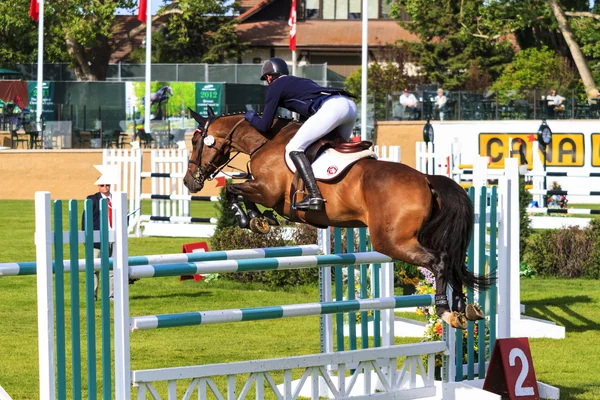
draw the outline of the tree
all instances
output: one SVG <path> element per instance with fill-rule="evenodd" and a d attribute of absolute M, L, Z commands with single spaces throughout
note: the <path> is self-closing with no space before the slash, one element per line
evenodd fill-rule
<path fill-rule="evenodd" d="M 160 62 L 181 62 L 196 63 L 200 62 L 217 63 L 223 63 L 230 59 L 239 58 L 246 50 L 248 44 L 240 42 L 236 32 L 237 21 L 229 16 L 237 10 L 238 4 L 222 0 L 204 0 L 200 1 L 191 1 L 186 5 L 183 13 L 168 16 L 164 24 L 153 39 L 156 46 L 155 61 Z"/>
<path fill-rule="evenodd" d="M 79 0 L 45 1 L 45 62 L 70 62 L 79 80 L 105 80 L 107 75 L 109 60 L 114 51 L 145 30 L 145 24 L 139 25 L 119 35 L 115 35 L 115 31 L 124 27 L 119 27 L 115 13 L 117 9 L 137 10 L 138 0 L 109 0 L 99 1 Z M 236 3 L 229 4 L 226 0 L 171 0 L 152 19 L 154 23 L 161 22 L 161 29 L 168 31 L 169 39 L 182 44 L 176 49 L 166 49 L 174 52 L 170 61 L 187 61 L 177 58 L 179 52 L 189 47 L 188 52 L 197 54 L 201 59 L 213 62 L 222 61 L 240 54 L 243 48 L 234 34 L 233 16 L 238 8 Z M 33 47 L 37 44 L 35 24 L 28 16 L 29 1 L 20 0 L 15 13 L 12 9 L 14 2 L 0 2 L 0 11 L 6 11 L 0 16 L 3 26 L 13 27 L 8 36 L 17 36 L 8 40 L 10 51 L 0 51 L 0 57 L 11 57 L 19 62 L 34 62 L 36 57 Z M 177 21 L 189 21 L 195 28 L 192 34 Z M 154 44 L 153 50 L 162 51 Z M 180 18 L 170 19 L 176 14 Z M 205 18 L 211 23 L 202 22 Z M 158 46 L 161 43 L 159 34 Z M 173 22 L 174 27 L 169 26 Z"/>
<path fill-rule="evenodd" d="M 374 62 L 369 65 L 367 75 L 368 82 L 367 87 L 369 93 L 376 93 L 399 92 L 410 84 L 414 84 L 418 78 L 405 73 L 408 63 L 406 46 L 402 45 L 400 46 L 388 45 L 377 57 L 382 62 Z M 345 86 L 351 93 L 360 94 L 361 90 L 362 69 L 360 68 L 347 77 L 345 82 Z"/>
<path fill-rule="evenodd" d="M 539 50 L 535 48 L 526 49 L 516 54 L 512 62 L 506 66 L 502 75 L 496 80 L 492 86 L 492 90 L 501 94 L 511 91 L 521 92 L 529 90 L 556 88 L 554 89 L 566 88 L 573 79 L 573 75 L 567 65 L 561 57 L 557 56 L 555 52 L 545 47 Z M 520 97 L 517 93 L 516 98 Z"/>
<path fill-rule="evenodd" d="M 37 38 L 38 32 L 36 22 L 29 17 L 29 6 L 30 2 L 25 0 L 17 1 L 4 1 L 0 2 L 0 44 L 0 66 L 7 67 L 11 67 L 21 63 L 33 63 L 37 62 Z M 59 38 L 52 24 L 55 19 L 55 15 L 49 14 L 47 20 L 51 27 L 46 30 L 44 48 L 45 46 L 45 57 L 48 62 L 56 62 L 64 60 L 66 56 L 66 47 L 64 44 L 64 38 Z"/>
<path fill-rule="evenodd" d="M 412 58 L 416 60 L 420 72 L 430 82 L 435 82 L 450 90 L 463 89 L 467 86 L 469 81 L 474 79 L 481 80 L 481 76 L 490 76 L 492 80 L 499 76 L 505 64 L 511 60 L 514 51 L 511 43 L 500 35 L 492 36 L 488 35 L 490 28 L 486 26 L 478 26 L 479 8 L 482 2 L 477 0 L 446 0 L 435 2 L 424 0 L 396 0 L 392 5 L 392 15 L 397 18 L 404 9 L 410 16 L 412 21 L 400 24 L 419 37 L 420 41 L 406 44 L 410 50 Z M 472 34 L 466 29 L 473 25 L 477 26 L 478 32 Z"/>
<path fill-rule="evenodd" d="M 544 44 L 550 45 L 560 54 L 569 55 L 576 66 L 588 96 L 595 97 L 597 93 L 594 77 L 589 68 L 588 63 L 597 67 L 598 61 L 588 59 L 597 56 L 598 49 L 591 43 L 597 43 L 600 15 L 592 11 L 598 11 L 598 5 L 591 11 L 588 0 L 468 0 L 454 1 L 448 0 L 435 4 L 422 0 L 396 0 L 394 9 L 397 16 L 403 5 L 414 21 L 405 26 L 416 33 L 425 44 L 419 50 L 425 50 L 429 41 L 435 41 L 430 50 L 451 46 L 453 41 L 457 43 L 451 49 L 464 47 L 467 51 L 472 46 L 463 44 L 479 39 L 489 42 L 478 45 L 489 50 L 489 46 L 496 47 L 496 53 L 502 54 L 501 47 L 507 45 L 511 38 L 524 39 L 520 44 L 541 48 Z M 458 71 L 458 76 L 464 75 L 465 68 L 454 68 L 454 61 L 458 60 L 459 67 L 461 58 L 458 53 L 438 51 L 435 56 L 440 59 L 442 74 L 446 71 Z M 425 57 L 424 69 L 435 78 L 435 69 L 431 66 L 433 57 L 424 51 Z M 595 22 L 578 23 L 574 30 L 566 17 L 593 20 Z M 470 51 L 470 55 L 479 57 L 481 53 Z M 492 66 L 502 64 L 489 60 Z M 581 43 L 588 44 L 582 52 Z M 559 36 L 552 34 L 559 31 Z M 482 58 L 476 58 L 480 63 Z M 445 59 L 449 65 L 444 65 Z"/>

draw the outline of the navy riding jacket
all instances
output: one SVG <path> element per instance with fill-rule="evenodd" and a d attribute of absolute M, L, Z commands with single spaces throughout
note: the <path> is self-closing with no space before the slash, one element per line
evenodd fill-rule
<path fill-rule="evenodd" d="M 321 97 L 332 94 L 345 94 L 343 90 L 322 87 L 309 79 L 292 76 L 282 76 L 273 82 L 267 87 L 265 106 L 262 117 L 254 116 L 249 123 L 260 132 L 265 133 L 270 129 L 277 112 L 277 107 L 282 107 L 299 114 L 305 117 L 309 117 L 314 114 L 315 110 L 312 106 Z"/>

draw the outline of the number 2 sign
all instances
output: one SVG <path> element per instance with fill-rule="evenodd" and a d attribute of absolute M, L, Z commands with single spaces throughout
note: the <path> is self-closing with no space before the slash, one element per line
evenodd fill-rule
<path fill-rule="evenodd" d="M 540 398 L 533 363 L 527 338 L 509 338 L 507 339 L 498 339 L 495 344 L 483 388 L 484 390 L 504 396 L 508 396 L 509 399 L 528 400 L 536 400 Z"/>

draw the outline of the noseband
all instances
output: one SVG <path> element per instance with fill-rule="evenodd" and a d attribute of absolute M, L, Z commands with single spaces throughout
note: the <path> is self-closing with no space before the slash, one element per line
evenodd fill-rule
<path fill-rule="evenodd" d="M 197 171 L 194 175 L 188 165 L 188 170 L 197 183 L 200 184 L 207 180 L 212 180 L 217 173 L 227 166 L 228 162 L 224 164 L 219 168 L 219 166 L 215 164 L 215 160 L 225 153 L 224 150 L 232 141 L 232 137 L 236 129 L 245 119 L 243 118 L 234 125 L 223 141 L 220 147 L 216 147 L 216 141 L 213 136 L 208 135 L 208 128 L 211 122 L 208 119 L 201 133 L 201 142 L 196 152 L 194 152 L 194 159 L 189 159 L 188 164 L 196 165 Z M 205 166 L 201 166 L 201 157 L 204 145 L 215 149 L 215 153 L 212 159 Z"/>

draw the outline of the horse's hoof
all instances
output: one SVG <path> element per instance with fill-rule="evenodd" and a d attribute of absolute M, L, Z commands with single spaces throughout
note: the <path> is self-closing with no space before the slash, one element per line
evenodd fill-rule
<path fill-rule="evenodd" d="M 270 226 L 268 222 L 265 218 L 259 217 L 257 218 L 252 218 L 249 223 L 249 226 L 252 232 L 262 234 L 267 234 L 270 230 Z"/>
<path fill-rule="evenodd" d="M 466 308 L 466 312 L 465 312 L 467 320 L 474 321 L 481 320 L 485 319 L 485 316 L 483 312 L 479 306 L 475 304 L 468 304 Z"/>
<path fill-rule="evenodd" d="M 467 328 L 467 321 L 464 314 L 456 312 L 445 312 L 442 317 L 442 318 L 447 324 L 453 328 L 463 330 Z"/>
<path fill-rule="evenodd" d="M 269 225 L 274 226 L 280 226 L 280 224 L 273 210 L 267 210 L 263 212 L 263 216 L 267 221 Z"/>

